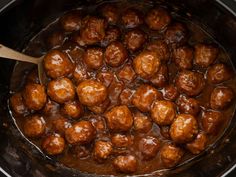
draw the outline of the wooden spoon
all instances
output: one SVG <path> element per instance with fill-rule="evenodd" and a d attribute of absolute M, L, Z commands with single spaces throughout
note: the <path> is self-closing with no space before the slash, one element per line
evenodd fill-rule
<path fill-rule="evenodd" d="M 39 80 L 41 84 L 45 84 L 46 82 L 46 77 L 43 66 L 43 56 L 38 58 L 29 56 L 14 50 L 7 47 L 1 44 L 0 45 L 0 57 L 3 58 L 15 60 L 20 61 L 32 63 L 37 65 L 38 69 L 38 72 Z"/>

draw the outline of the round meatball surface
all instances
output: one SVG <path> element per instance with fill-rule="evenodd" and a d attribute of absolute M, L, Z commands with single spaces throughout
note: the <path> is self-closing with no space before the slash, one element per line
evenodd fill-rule
<path fill-rule="evenodd" d="M 132 173 L 136 171 L 137 169 L 138 162 L 137 162 L 136 158 L 132 155 L 127 155 L 123 156 L 119 156 L 114 159 L 113 164 L 114 167 L 116 171 L 124 173 Z"/>
<path fill-rule="evenodd" d="M 71 124 L 68 119 L 61 117 L 58 118 L 52 121 L 52 128 L 55 132 L 61 134 L 59 135 L 64 135 L 67 128 L 71 127 Z"/>
<path fill-rule="evenodd" d="M 135 113 L 134 120 L 134 127 L 135 131 L 142 133 L 146 133 L 152 129 L 152 124 L 151 119 L 147 116 L 141 113 L 137 113 L 136 115 Z"/>
<path fill-rule="evenodd" d="M 63 16 L 60 18 L 60 22 L 61 26 L 65 31 L 70 32 L 71 32 L 79 30 L 82 24 L 82 16 L 81 12 L 77 10 L 72 10 L 74 11 L 71 11 L 67 13 Z"/>
<path fill-rule="evenodd" d="M 193 62 L 194 52 L 192 48 L 187 46 L 183 46 L 178 48 L 173 51 L 173 58 L 176 66 L 181 69 L 191 69 L 193 65 Z"/>
<path fill-rule="evenodd" d="M 73 74 L 73 78 L 77 84 L 87 79 L 89 79 L 88 71 L 86 69 L 86 65 L 84 65 L 80 63 L 78 63 L 75 68 Z"/>
<path fill-rule="evenodd" d="M 129 8 L 131 9 L 128 9 L 124 11 L 122 16 L 121 19 L 121 23 L 127 28 L 134 28 L 143 24 L 143 17 L 141 13 L 141 12 L 136 9 L 135 9 Z"/>
<path fill-rule="evenodd" d="M 45 122 L 42 116 L 36 115 L 32 115 L 34 116 L 27 117 L 23 125 L 23 131 L 26 136 L 32 138 L 38 138 L 44 134 L 46 126 L 45 127 Z"/>
<path fill-rule="evenodd" d="M 12 109 L 14 112 L 15 113 L 20 115 L 27 114 L 28 112 L 28 110 L 24 102 L 23 101 L 22 95 L 19 91 L 18 93 L 13 94 L 10 99 L 10 105 Z"/>
<path fill-rule="evenodd" d="M 52 155 L 58 155 L 62 153 L 64 151 L 65 147 L 65 141 L 63 137 L 62 137 L 58 134 L 55 134 L 48 136 L 43 140 L 42 145 L 42 149 L 47 153 L 45 154 Z"/>
<path fill-rule="evenodd" d="M 83 56 L 84 61 L 88 68 L 93 69 L 98 69 L 102 66 L 103 62 L 103 50 L 100 48 L 89 48 L 89 50 L 88 48 L 84 54 L 84 58 Z"/>
<path fill-rule="evenodd" d="M 202 152 L 204 150 L 205 150 L 207 142 L 207 137 L 205 133 L 201 132 L 200 132 L 192 142 L 186 144 L 186 148 L 193 154 L 198 154 Z"/>
<path fill-rule="evenodd" d="M 177 100 L 176 102 L 180 113 L 190 114 L 194 116 L 197 116 L 200 110 L 200 106 L 198 101 L 196 99 L 187 97 L 183 95 L 181 95 Z"/>
<path fill-rule="evenodd" d="M 134 70 L 133 69 L 131 65 L 128 64 L 123 67 L 121 69 L 118 73 L 117 75 L 119 79 L 125 82 L 126 83 L 132 82 L 135 78 L 136 75 Z"/>
<path fill-rule="evenodd" d="M 166 64 L 162 64 L 160 67 L 160 68 L 156 74 L 153 75 L 155 76 L 152 76 L 150 80 L 152 84 L 156 86 L 157 87 L 161 87 L 161 88 L 165 87 L 168 83 L 169 77 L 169 72 L 168 68 Z"/>
<path fill-rule="evenodd" d="M 83 113 L 83 108 L 79 102 L 77 101 L 68 101 L 70 102 L 66 102 L 63 107 L 62 110 L 63 113 L 68 116 L 74 119 L 76 119 L 80 118 Z"/>
<path fill-rule="evenodd" d="M 136 51 L 136 50 L 141 48 L 144 44 L 146 39 L 146 35 L 142 30 L 138 29 L 133 29 L 135 30 L 132 30 L 126 33 L 124 39 L 125 37 L 124 42 L 127 48 L 131 51 Z"/>
<path fill-rule="evenodd" d="M 102 162 L 107 159 L 112 152 L 113 148 L 112 147 L 112 143 L 107 141 L 103 141 L 99 140 L 100 141 L 96 141 L 94 146 L 94 150 L 93 154 L 96 161 L 101 162 Z"/>
<path fill-rule="evenodd" d="M 177 143 L 184 143 L 192 141 L 194 139 L 198 132 L 198 125 L 196 120 L 192 115 L 188 114 L 179 114 L 176 118 L 171 125 L 170 130 L 170 135 L 173 141 Z"/>
<path fill-rule="evenodd" d="M 109 26 L 106 31 L 105 36 L 102 42 L 102 45 L 105 46 L 106 46 L 112 42 L 116 41 L 120 38 L 121 32 L 119 28 L 115 26 Z"/>
<path fill-rule="evenodd" d="M 128 88 L 127 88 L 125 89 L 121 92 L 121 93 L 119 97 L 120 97 L 120 103 L 124 105 L 131 105 L 132 104 L 132 100 L 131 102 L 134 92 L 135 91 Z"/>
<path fill-rule="evenodd" d="M 132 145 L 133 141 L 132 137 L 129 135 L 120 134 L 116 134 L 112 136 L 111 141 L 114 146 L 120 148 L 128 147 L 128 146 Z"/>
<path fill-rule="evenodd" d="M 106 19 L 108 23 L 114 24 L 118 21 L 119 17 L 119 15 L 118 10 L 116 6 L 111 4 L 107 4 L 103 6 L 101 10 L 101 12 L 102 16 Z"/>
<path fill-rule="evenodd" d="M 165 99 L 173 101 L 176 100 L 179 95 L 179 93 L 176 87 L 172 84 L 170 85 L 168 85 L 163 88 L 163 96 Z"/>

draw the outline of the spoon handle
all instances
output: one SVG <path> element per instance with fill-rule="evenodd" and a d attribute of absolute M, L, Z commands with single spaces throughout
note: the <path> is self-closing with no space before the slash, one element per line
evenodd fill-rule
<path fill-rule="evenodd" d="M 26 62 L 37 64 L 42 60 L 39 58 L 37 58 L 29 56 L 26 55 L 16 51 L 5 46 L 1 44 L 0 45 L 0 57 L 14 60 Z"/>

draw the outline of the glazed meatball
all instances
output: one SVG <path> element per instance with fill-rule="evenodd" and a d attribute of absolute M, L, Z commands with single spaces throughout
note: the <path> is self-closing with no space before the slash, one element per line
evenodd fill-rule
<path fill-rule="evenodd" d="M 105 101 L 98 105 L 92 106 L 88 106 L 88 109 L 97 114 L 101 114 L 104 113 L 110 104 L 111 103 L 110 99 L 106 99 Z"/>
<path fill-rule="evenodd" d="M 234 98 L 234 93 L 232 89 L 228 87 L 224 87 L 220 86 L 218 87 L 216 87 L 212 92 L 210 98 L 210 105 L 212 109 L 218 109 L 220 110 L 228 107 L 233 100 Z"/>
<path fill-rule="evenodd" d="M 223 116 L 221 112 L 213 111 L 204 111 L 202 114 L 201 118 L 203 130 L 208 134 L 217 135 L 218 132 L 219 134 L 219 131 L 222 125 L 223 121 Z"/>
<path fill-rule="evenodd" d="M 132 30 L 126 33 L 124 38 L 124 42 L 127 48 L 131 51 L 136 51 L 136 50 L 141 48 L 144 44 L 146 39 L 146 35 L 142 30 L 138 29 L 133 29 L 135 30 Z"/>
<path fill-rule="evenodd" d="M 114 78 L 114 74 L 112 72 L 106 71 L 104 72 L 99 72 L 96 77 L 97 79 L 107 87 L 109 87 L 109 86 L 112 82 Z"/>
<path fill-rule="evenodd" d="M 101 104 L 102 102 L 106 100 L 107 96 L 107 88 L 101 83 L 97 81 L 93 80 L 88 80 L 81 82 L 77 87 L 77 94 L 81 103 L 87 106 L 93 106 Z"/>
<path fill-rule="evenodd" d="M 205 84 L 204 75 L 198 72 L 192 71 L 188 71 L 186 70 L 184 71 L 179 72 L 176 78 L 175 82 L 177 87 L 179 91 L 188 95 L 189 96 L 195 96 L 201 93 L 204 88 Z"/>
<path fill-rule="evenodd" d="M 114 146 L 120 148 L 128 147 L 128 146 L 132 145 L 133 141 L 132 137 L 129 135 L 120 134 L 116 134 L 112 136 L 111 141 Z"/>
<path fill-rule="evenodd" d="M 161 126 L 160 128 L 160 132 L 163 137 L 167 139 L 170 139 L 170 135 L 169 130 L 170 130 L 170 126 Z"/>
<path fill-rule="evenodd" d="M 102 66 L 103 62 L 103 50 L 100 48 L 90 48 L 88 49 L 87 49 L 85 53 L 83 58 L 85 63 L 86 64 L 88 68 L 93 69 L 98 69 Z"/>
<path fill-rule="evenodd" d="M 165 99 L 173 101 L 176 100 L 179 95 L 179 93 L 176 87 L 172 84 L 173 85 L 169 85 L 163 88 L 163 95 Z"/>
<path fill-rule="evenodd" d="M 206 44 L 198 44 L 196 45 L 195 46 L 195 51 L 194 60 L 195 64 L 196 64 L 202 67 L 207 67 L 213 63 L 216 59 L 218 55 L 219 51 L 218 48 L 212 45 Z"/>
<path fill-rule="evenodd" d="M 204 150 L 205 150 L 205 149 L 207 142 L 207 137 L 205 133 L 201 132 L 200 132 L 193 141 L 187 144 L 186 143 L 186 148 L 193 154 L 198 154 Z"/>
<path fill-rule="evenodd" d="M 138 56 L 137 55 L 133 61 L 133 64 L 135 72 L 141 77 L 145 79 L 148 79 L 155 75 L 160 68 L 161 62 L 159 57 L 156 52 L 150 51 L 142 51 Z"/>
<path fill-rule="evenodd" d="M 196 99 L 187 97 L 183 95 L 181 95 L 177 100 L 176 102 L 178 107 L 179 112 L 181 113 L 190 114 L 194 116 L 198 116 L 196 115 L 198 114 L 200 110 L 200 106 L 198 101 Z"/>
<path fill-rule="evenodd" d="M 163 146 L 160 152 L 160 156 L 162 163 L 164 167 L 169 168 L 176 166 L 180 161 L 184 154 L 183 150 L 178 147 L 174 145 L 168 144 L 167 144 Z"/>
<path fill-rule="evenodd" d="M 149 85 L 144 84 L 137 88 L 137 89 L 132 98 L 132 102 L 134 106 L 136 106 L 139 110 L 143 112 L 147 112 L 150 111 L 152 104 L 156 99 L 161 99 L 162 97 L 161 93 L 153 87 Z"/>
<path fill-rule="evenodd" d="M 233 76 L 233 72 L 231 68 L 230 68 L 226 65 L 222 63 L 220 63 L 209 67 L 207 71 L 207 78 L 208 82 L 212 83 L 213 84 L 220 84 L 220 83 L 228 80 L 232 78 Z"/>
<path fill-rule="evenodd" d="M 65 115 L 70 117 L 74 119 L 76 119 L 80 118 L 83 113 L 83 108 L 79 102 L 77 101 L 68 101 L 70 102 L 66 102 L 63 107 L 62 110 L 62 111 Z"/>
<path fill-rule="evenodd" d="M 79 63 L 78 63 L 75 68 L 74 72 L 73 73 L 73 77 L 77 84 L 78 83 L 79 83 L 89 78 L 89 76 L 85 66 L 83 64 Z"/>
<path fill-rule="evenodd" d="M 55 31 L 51 33 L 48 36 L 46 40 L 47 45 L 49 49 L 62 45 L 65 40 L 65 33 L 63 31 L 59 30 Z"/>
<path fill-rule="evenodd" d="M 143 24 L 143 17 L 141 13 L 141 12 L 136 9 L 129 8 L 131 9 L 128 9 L 124 11 L 122 16 L 121 19 L 122 24 L 127 28 L 134 28 L 138 26 Z"/>
<path fill-rule="evenodd" d="M 99 140 L 101 141 L 97 141 L 94 146 L 94 152 L 93 152 L 95 160 L 99 161 L 97 162 L 102 162 L 107 159 L 112 152 L 112 143 L 107 141 L 103 141 Z"/>
<path fill-rule="evenodd" d="M 109 26 L 107 30 L 106 29 L 105 38 L 103 40 L 102 45 L 105 46 L 106 46 L 112 42 L 117 41 L 119 38 L 121 34 L 121 32 L 119 28 L 115 26 Z"/>
<path fill-rule="evenodd" d="M 52 121 L 52 126 L 54 131 L 62 135 L 64 135 L 65 132 L 67 128 L 71 127 L 71 126 L 70 122 L 66 119 L 62 117 L 60 117 Z"/>
<path fill-rule="evenodd" d="M 176 115 L 176 112 L 174 103 L 170 101 L 160 100 L 162 101 L 155 101 L 153 104 L 151 111 L 151 116 L 154 122 L 159 125 L 170 125 L 173 121 Z"/>
<path fill-rule="evenodd" d="M 44 56 L 43 62 L 45 71 L 48 76 L 54 79 L 59 77 L 66 76 L 70 75 L 72 72 L 74 67 L 71 61 L 70 60 L 67 55 L 60 51 L 56 49 L 54 49 L 50 51 Z"/>
<path fill-rule="evenodd" d="M 23 131 L 26 136 L 32 138 L 38 138 L 44 134 L 45 130 L 45 122 L 42 116 L 36 115 L 32 115 L 34 116 L 27 117 L 23 125 Z"/>
<path fill-rule="evenodd" d="M 103 6 L 101 10 L 101 14 L 105 19 L 106 17 L 107 22 L 113 24 L 115 24 L 118 20 L 119 16 L 117 7 L 115 5 L 107 4 Z"/>
<path fill-rule="evenodd" d="M 61 26 L 65 31 L 70 32 L 76 31 L 80 29 L 82 24 L 82 16 L 81 12 L 77 10 L 74 10 L 68 13 L 61 17 L 60 21 Z"/>
<path fill-rule="evenodd" d="M 132 82 L 135 78 L 135 74 L 136 75 L 134 70 L 133 69 L 131 65 L 128 64 L 123 67 L 122 68 L 118 73 L 117 75 L 119 79 L 125 82 L 126 83 Z"/>
<path fill-rule="evenodd" d="M 120 102 L 119 96 L 120 98 L 120 95 L 124 88 L 124 83 L 116 80 L 113 80 L 113 81 L 109 87 L 108 91 L 109 95 L 109 99 L 111 100 L 111 105 L 118 105 L 120 104 L 119 100 Z"/>
<path fill-rule="evenodd" d="M 188 114 L 179 114 L 176 118 L 171 125 L 170 130 L 170 135 L 173 141 L 177 143 L 184 143 L 192 141 L 195 137 L 198 132 L 198 125 L 196 119 L 192 115 Z"/>
<path fill-rule="evenodd" d="M 167 10 L 166 10 L 162 8 L 154 8 L 156 9 L 152 9 L 148 12 L 145 20 L 149 28 L 153 30 L 162 30 L 166 27 L 168 26 L 171 21 L 171 17 Z"/>
<path fill-rule="evenodd" d="M 37 84 L 27 84 L 24 89 L 22 93 L 23 100 L 27 108 L 34 110 L 39 110 L 43 108 L 47 101 L 47 97 L 46 93 L 45 88 L 43 85 Z"/>
<path fill-rule="evenodd" d="M 65 134 L 66 140 L 71 144 L 85 144 L 89 143 L 95 138 L 96 132 L 96 131 L 92 124 L 88 121 L 80 121 L 71 126 L 70 128 L 66 129 Z"/>
<path fill-rule="evenodd" d="M 53 115 L 54 114 L 55 115 L 59 110 L 60 105 L 57 103 L 49 99 L 48 100 L 43 109 L 44 110 L 42 110 L 44 114 L 48 116 L 49 115 Z"/>
<path fill-rule="evenodd" d="M 181 69 L 191 69 L 193 65 L 193 57 L 194 55 L 193 50 L 192 48 L 187 46 L 183 46 L 178 48 L 173 51 L 173 58 L 176 66 Z"/>
<path fill-rule="evenodd" d="M 28 110 L 26 106 L 23 101 L 22 95 L 19 91 L 18 93 L 13 94 L 10 99 L 10 105 L 14 113 L 21 115 L 27 114 L 28 112 Z"/>
<path fill-rule="evenodd" d="M 47 93 L 51 99 L 59 103 L 64 103 L 68 101 L 73 100 L 75 96 L 75 89 L 73 84 L 71 80 L 67 78 L 58 78 L 58 79 L 50 81 L 48 84 Z"/>
<path fill-rule="evenodd" d="M 160 87 L 162 88 L 167 85 L 169 78 L 169 73 L 168 68 L 166 64 L 162 64 L 160 67 L 160 68 L 157 73 L 153 76 L 152 76 L 150 80 L 152 84 L 156 86 L 156 87 Z"/>
<path fill-rule="evenodd" d="M 119 97 L 120 97 L 120 103 L 124 105 L 131 105 L 132 103 L 131 102 L 134 92 L 135 91 L 128 88 L 127 88 L 125 89 L 121 92 L 121 93 Z"/>
<path fill-rule="evenodd" d="M 152 129 L 152 123 L 149 117 L 141 113 L 136 113 L 134 117 L 134 130 L 141 133 L 146 133 Z"/>
<path fill-rule="evenodd" d="M 126 173 L 132 173 L 136 171 L 137 169 L 138 162 L 137 162 L 136 158 L 132 155 L 127 155 L 123 156 L 119 156 L 114 159 L 113 164 L 114 168 L 119 172 Z"/>
<path fill-rule="evenodd" d="M 113 108 L 105 114 L 105 119 L 106 117 L 107 124 L 110 130 L 117 132 L 127 131 L 132 127 L 133 123 L 133 117 L 131 112 L 127 106 L 123 105 L 119 106 L 117 106 Z"/>
<path fill-rule="evenodd" d="M 93 116 L 89 117 L 89 120 L 92 124 L 96 130 L 97 134 L 100 134 L 106 132 L 106 124 L 104 118 L 100 116 L 95 115 L 91 115 Z"/>
<path fill-rule="evenodd" d="M 118 42 L 113 42 L 106 48 L 105 55 L 105 60 L 107 64 L 113 67 L 117 67 L 124 63 L 128 56 L 127 50 L 125 48 L 122 43 Z"/>
<path fill-rule="evenodd" d="M 60 154 L 64 151 L 65 147 L 65 141 L 63 137 L 62 138 L 59 134 L 56 134 L 48 136 L 43 140 L 42 145 L 42 149 L 47 153 L 45 154 L 52 155 L 56 155 Z"/>

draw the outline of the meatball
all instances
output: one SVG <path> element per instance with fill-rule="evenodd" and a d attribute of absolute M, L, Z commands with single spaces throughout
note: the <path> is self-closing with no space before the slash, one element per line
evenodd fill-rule
<path fill-rule="evenodd" d="M 46 93 L 45 88 L 43 85 L 37 84 L 33 84 L 27 84 L 24 89 L 22 93 L 23 100 L 27 108 L 34 110 L 39 110 L 43 108 L 47 101 L 47 97 Z"/>
<path fill-rule="evenodd" d="M 47 45 L 49 49 L 59 46 L 61 46 L 65 40 L 65 33 L 63 31 L 59 30 L 55 31 L 54 31 L 48 35 L 47 39 L 46 40 Z"/>
<path fill-rule="evenodd" d="M 220 63 L 209 67 L 207 71 L 207 78 L 208 82 L 212 83 L 213 84 L 220 84 L 220 83 L 228 80 L 232 78 L 233 77 L 233 73 L 232 69 L 228 66 L 222 63 Z"/>
<path fill-rule="evenodd" d="M 202 114 L 201 118 L 203 130 L 208 134 L 217 135 L 218 132 L 219 134 L 219 131 L 222 125 L 223 121 L 223 114 L 221 112 L 213 111 L 204 111 Z"/>
<path fill-rule="evenodd" d="M 51 99 L 59 103 L 65 103 L 65 102 L 73 100 L 75 96 L 75 89 L 73 84 L 71 80 L 67 78 L 58 78 L 58 79 L 50 81 L 48 84 L 47 93 Z"/>
<path fill-rule="evenodd" d="M 67 128 L 71 127 L 71 126 L 70 122 L 66 119 L 62 117 L 60 117 L 52 121 L 52 126 L 54 131 L 62 135 L 64 135 L 65 132 Z"/>
<path fill-rule="evenodd" d="M 65 147 L 65 141 L 63 137 L 62 138 L 59 134 L 56 134 L 48 136 L 43 140 L 42 145 L 42 149 L 47 153 L 45 154 L 52 155 L 56 155 L 60 154 L 64 151 Z"/>
<path fill-rule="evenodd" d="M 65 30 L 65 31 L 70 32 L 76 31 L 80 29 L 82 24 L 82 16 L 81 12 L 77 10 L 74 10 L 67 13 L 63 16 L 62 17 L 60 20 L 61 27 Z"/>
<path fill-rule="evenodd" d="M 106 29 L 105 38 L 103 40 L 102 45 L 105 46 L 106 46 L 112 42 L 117 41 L 119 38 L 121 34 L 120 29 L 118 27 L 114 26 L 109 26 L 107 30 Z"/>
<path fill-rule="evenodd" d="M 122 24 L 127 28 L 134 28 L 138 26 L 143 24 L 143 17 L 141 13 L 141 12 L 136 9 L 128 8 L 130 9 L 128 9 L 124 11 L 122 16 L 121 19 Z"/>
<path fill-rule="evenodd" d="M 113 108 L 105 114 L 105 119 L 106 117 L 107 124 L 110 130 L 117 132 L 127 131 L 132 127 L 133 123 L 133 117 L 131 112 L 127 106 L 123 105 L 119 106 L 117 106 Z"/>
<path fill-rule="evenodd" d="M 184 71 L 179 72 L 176 78 L 175 82 L 177 87 L 179 91 L 188 95 L 189 96 L 195 96 L 201 93 L 201 92 L 204 88 L 205 84 L 204 75 L 198 72 L 192 71 L 188 71 L 186 70 Z"/>
<path fill-rule="evenodd" d="M 120 97 L 120 103 L 124 105 L 131 105 L 132 95 L 133 97 L 134 92 L 135 91 L 128 88 L 127 88 L 125 89 L 121 92 L 121 93 L 119 97 Z"/>
<path fill-rule="evenodd" d="M 45 129 L 46 125 L 45 127 L 45 122 L 42 116 L 36 115 L 32 115 L 34 116 L 27 117 L 23 125 L 23 131 L 26 136 L 32 138 L 38 138 L 44 134 L 46 127 Z"/>
<path fill-rule="evenodd" d="M 193 61 L 194 53 L 192 48 L 187 46 L 182 46 L 184 47 L 180 47 L 176 49 L 174 49 L 173 54 L 173 58 L 176 66 L 181 69 L 191 69 L 193 65 Z"/>
<path fill-rule="evenodd" d="M 146 35 L 142 30 L 138 29 L 133 29 L 135 30 L 132 30 L 126 33 L 124 38 L 124 42 L 127 48 L 131 51 L 135 51 L 141 48 L 144 44 L 146 39 Z"/>
<path fill-rule="evenodd" d="M 98 69 L 102 66 L 103 62 L 103 50 L 100 48 L 90 48 L 88 49 L 87 49 L 85 53 L 83 58 L 85 63 L 86 64 L 88 68 L 93 69 Z"/>
<path fill-rule="evenodd" d="M 234 93 L 232 89 L 228 87 L 224 87 L 220 86 L 218 87 L 216 87 L 212 92 L 210 98 L 210 105 L 212 109 L 218 109 L 220 110 L 228 107 L 233 100 L 234 98 Z"/>
<path fill-rule="evenodd" d="M 14 113 L 21 115 L 27 114 L 28 112 L 28 110 L 26 106 L 23 101 L 22 95 L 19 91 L 18 93 L 13 94 L 10 99 L 10 105 Z"/>
<path fill-rule="evenodd" d="M 101 14 L 105 19 L 106 17 L 107 22 L 113 24 L 115 24 L 118 20 L 119 16 L 117 7 L 115 5 L 109 4 L 107 4 L 103 6 L 101 10 Z"/>
<path fill-rule="evenodd" d="M 109 98 L 111 101 L 111 105 L 116 105 L 120 104 L 120 98 L 119 100 L 120 95 L 124 88 L 124 83 L 116 80 L 113 80 L 113 81 L 109 87 L 108 91 L 109 93 Z"/>
<path fill-rule="evenodd" d="M 93 116 L 89 117 L 89 120 L 92 124 L 96 130 L 97 134 L 100 134 L 106 132 L 106 124 L 104 118 L 100 116 L 95 115 L 91 115 Z"/>
<path fill-rule="evenodd" d="M 170 128 L 170 135 L 173 141 L 177 143 L 184 143 L 192 141 L 195 137 L 198 132 L 198 125 L 196 119 L 192 115 L 188 114 L 179 114 L 173 122 Z"/>
<path fill-rule="evenodd" d="M 128 64 L 123 67 L 121 69 L 118 73 L 117 75 L 120 80 L 122 80 L 127 83 L 127 82 L 131 82 L 135 79 L 135 75 L 136 75 L 134 70 L 133 69 L 131 65 Z"/>
<path fill-rule="evenodd" d="M 55 115 L 59 110 L 60 105 L 57 103 L 49 99 L 48 100 L 42 111 L 43 111 L 44 114 L 48 116 L 49 115 L 53 115 L 54 114 Z"/>
<path fill-rule="evenodd" d="M 152 76 L 150 80 L 152 84 L 156 86 L 156 87 L 160 87 L 162 88 L 167 85 L 169 78 L 169 73 L 168 68 L 166 64 L 162 64 L 160 67 L 160 68 L 157 73 L 153 76 Z"/>
<path fill-rule="evenodd" d="M 178 107 L 179 112 L 181 113 L 190 114 L 194 116 L 197 116 L 200 110 L 200 106 L 198 101 L 196 99 L 187 97 L 183 95 L 181 95 L 177 100 L 176 102 Z"/>
<path fill-rule="evenodd" d="M 106 99 L 105 101 L 98 105 L 93 106 L 89 106 L 88 109 L 97 114 L 101 114 L 104 113 L 110 104 L 111 103 L 110 99 Z"/>
<path fill-rule="evenodd" d="M 107 141 L 97 141 L 94 146 L 94 152 L 93 152 L 95 160 L 99 161 L 97 162 L 102 162 L 107 159 L 112 152 L 112 143 Z"/>
<path fill-rule="evenodd" d="M 149 117 L 141 113 L 136 113 L 134 117 L 134 130 L 141 133 L 146 133 L 152 129 L 152 123 Z"/>
<path fill-rule="evenodd" d="M 75 69 L 73 73 L 73 78 L 75 79 L 76 83 L 79 83 L 89 78 L 89 76 L 85 66 L 83 64 L 79 63 L 78 63 L 75 68 Z"/>
<path fill-rule="evenodd" d="M 143 138 L 142 138 L 139 143 L 139 150 L 141 151 L 143 158 L 143 159 L 148 160 L 155 157 L 157 154 L 160 148 L 160 140 L 159 140 L 155 137 L 151 136 L 147 136 Z"/>
<path fill-rule="evenodd" d="M 195 45 L 195 51 L 194 60 L 195 64 L 200 66 L 203 67 L 207 67 L 213 63 L 216 59 L 218 55 L 219 51 L 220 50 L 216 47 L 212 45 L 206 44 L 199 44 Z"/>
<path fill-rule="evenodd" d="M 106 71 L 105 72 L 101 72 L 97 74 L 96 78 L 107 87 L 109 87 L 109 86 L 112 82 L 114 78 L 114 74 L 112 72 Z"/>
<path fill-rule="evenodd" d="M 107 96 L 107 88 L 101 83 L 97 81 L 93 80 L 88 80 L 81 82 L 77 87 L 77 94 L 81 103 L 87 106 L 93 106 L 101 104 L 102 102 L 106 100 Z"/>
<path fill-rule="evenodd" d="M 159 57 L 156 52 L 150 51 L 143 51 L 138 56 L 137 55 L 133 61 L 133 64 L 135 72 L 141 77 L 145 79 L 148 79 L 155 75 L 159 69 L 161 65 L 161 62 Z"/>
<path fill-rule="evenodd" d="M 162 30 L 169 25 L 171 21 L 171 17 L 167 10 L 162 8 L 154 8 L 156 9 L 152 9 L 149 11 L 148 12 L 146 16 L 146 20 L 145 18 L 146 23 L 150 29 L 155 30 Z"/>
<path fill-rule="evenodd" d="M 173 121 L 176 115 L 175 104 L 170 101 L 163 100 L 159 101 L 155 101 L 153 104 L 151 111 L 151 116 L 154 122 L 159 125 L 170 125 Z"/>
<path fill-rule="evenodd" d="M 96 132 L 96 131 L 92 124 L 88 121 L 80 121 L 74 124 L 70 128 L 66 129 L 65 134 L 66 140 L 71 144 L 85 144 L 89 143 L 95 138 Z"/>
<path fill-rule="evenodd" d="M 173 85 L 169 85 L 163 88 L 163 95 L 165 99 L 173 101 L 176 100 L 179 95 L 179 93 L 176 87 L 172 84 Z"/>
<path fill-rule="evenodd" d="M 169 168 L 176 166 L 180 161 L 184 154 L 183 150 L 178 147 L 174 145 L 168 144 L 167 144 L 163 146 L 160 152 L 160 156 L 162 163 L 164 167 Z"/>
<path fill-rule="evenodd" d="M 128 146 L 132 145 L 133 141 L 132 137 L 129 135 L 120 134 L 116 134 L 112 136 L 111 141 L 114 146 L 119 148 L 130 147 Z"/>
<path fill-rule="evenodd" d="M 72 63 L 68 57 L 67 55 L 60 51 L 56 49 L 54 49 L 50 51 L 44 56 L 43 62 L 45 71 L 48 76 L 54 79 L 59 77 L 66 76 L 67 76 L 72 73 L 74 67 Z"/>
<path fill-rule="evenodd" d="M 206 146 L 207 142 L 207 137 L 205 133 L 201 132 L 200 132 L 192 142 L 186 144 L 186 148 L 193 154 L 198 154 L 204 150 Z"/>
<path fill-rule="evenodd" d="M 128 55 L 127 51 L 123 45 L 122 43 L 118 42 L 113 42 L 106 48 L 105 55 L 105 60 L 107 64 L 113 67 L 117 67 L 124 63 L 125 60 L 127 59 Z"/>
<path fill-rule="evenodd" d="M 137 169 L 138 162 L 137 162 L 136 158 L 132 155 L 128 155 L 122 156 L 123 155 L 116 157 L 113 162 L 113 165 L 115 169 L 119 172 L 126 173 L 132 173 L 136 171 Z"/>
<path fill-rule="evenodd" d="M 70 101 L 66 103 L 65 103 L 62 109 L 62 111 L 65 115 L 70 117 L 74 119 L 76 119 L 80 118 L 83 113 L 83 108 L 79 102 L 77 101 Z"/>
<path fill-rule="evenodd" d="M 136 106 L 139 110 L 143 112 L 147 112 L 150 111 L 152 104 L 156 99 L 161 99 L 162 97 L 161 93 L 153 87 L 149 85 L 144 84 L 137 88 L 137 89 L 132 98 L 132 102 L 134 106 Z"/>

